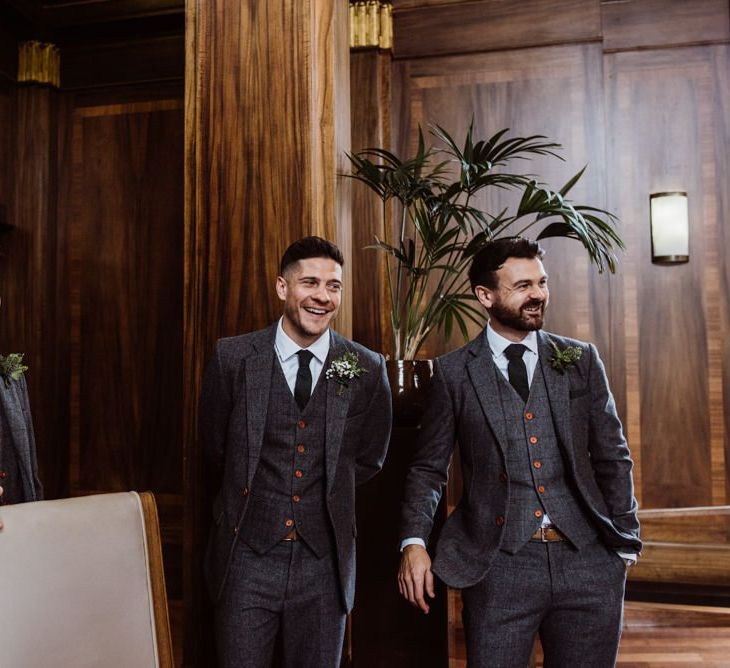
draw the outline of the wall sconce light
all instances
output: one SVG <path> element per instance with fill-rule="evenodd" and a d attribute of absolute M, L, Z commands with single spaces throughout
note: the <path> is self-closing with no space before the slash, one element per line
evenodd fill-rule
<path fill-rule="evenodd" d="M 687 193 L 677 191 L 650 194 L 651 233 L 652 245 L 652 262 L 662 264 L 684 263 L 689 261 L 689 226 Z"/>

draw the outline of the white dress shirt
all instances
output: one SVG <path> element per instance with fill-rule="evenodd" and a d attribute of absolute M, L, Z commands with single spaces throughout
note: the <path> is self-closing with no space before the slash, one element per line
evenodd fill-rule
<path fill-rule="evenodd" d="M 293 395 L 299 364 L 297 353 L 303 348 L 292 340 L 284 331 L 282 324 L 283 318 L 281 318 L 278 323 L 275 339 L 275 350 L 289 388 Z M 314 391 L 328 354 L 330 345 L 330 333 L 328 329 L 312 344 L 306 349 L 313 354 L 309 364 L 312 377 L 311 391 Z"/>

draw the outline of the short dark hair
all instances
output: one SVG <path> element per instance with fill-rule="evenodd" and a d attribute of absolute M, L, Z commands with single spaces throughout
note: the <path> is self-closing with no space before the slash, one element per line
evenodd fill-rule
<path fill-rule="evenodd" d="M 498 281 L 496 273 L 503 265 L 508 258 L 523 258 L 527 259 L 542 258 L 545 250 L 536 242 L 522 237 L 504 237 L 487 242 L 474 256 L 468 274 L 472 291 L 479 285 L 495 290 L 498 286 Z"/>
<path fill-rule="evenodd" d="M 285 271 L 292 265 L 300 260 L 312 258 L 327 258 L 331 259 L 341 266 L 344 266 L 344 258 L 340 250 L 336 245 L 329 241 L 317 236 L 309 236 L 298 240 L 291 244 L 286 250 L 282 256 L 280 264 L 280 275 L 283 276 Z"/>

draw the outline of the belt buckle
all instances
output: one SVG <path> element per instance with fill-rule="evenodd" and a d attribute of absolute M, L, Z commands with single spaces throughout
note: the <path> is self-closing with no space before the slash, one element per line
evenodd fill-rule
<path fill-rule="evenodd" d="M 540 529 L 540 542 L 545 543 L 549 542 L 546 535 L 546 531 L 548 531 L 550 527 L 547 527 L 541 524 Z"/>

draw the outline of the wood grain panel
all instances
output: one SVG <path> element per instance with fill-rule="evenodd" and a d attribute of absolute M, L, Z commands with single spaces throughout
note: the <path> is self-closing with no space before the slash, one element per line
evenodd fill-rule
<path fill-rule="evenodd" d="M 0 80 L 11 82 L 15 81 L 17 77 L 18 59 L 18 54 L 17 41 L 15 38 L 5 26 L 0 25 Z"/>
<path fill-rule="evenodd" d="M 504 2 L 492 0 L 482 0 L 473 2 L 440 4 L 429 7 L 404 8 L 394 7 L 394 53 L 397 58 L 407 58 L 486 51 L 573 42 L 600 40 L 601 30 L 599 0 L 526 0 L 522 2 Z"/>
<path fill-rule="evenodd" d="M 603 206 L 605 201 L 603 164 L 604 160 L 601 51 L 599 45 L 574 45 L 474 55 L 412 60 L 404 71 L 407 79 L 408 107 L 399 128 L 398 147 L 404 153 L 415 150 L 417 125 L 439 124 L 461 141 L 473 115 L 477 136 L 485 137 L 509 126 L 514 135 L 543 134 L 564 144 L 566 162 L 542 158 L 513 165 L 512 169 L 540 175 L 540 179 L 560 188 L 577 170 L 590 163 L 583 181 L 572 194 L 575 199 Z M 608 351 L 608 282 L 606 276 L 598 276 L 588 264 L 584 251 L 575 241 L 547 240 L 544 245 L 548 253 L 545 262 L 550 275 L 551 299 L 547 327 L 553 331 L 595 341 L 601 350 Z M 507 205 L 515 206 L 515 197 L 501 191 L 488 193 L 479 203 L 490 211 L 497 212 Z M 424 357 L 434 356 L 461 344 L 460 334 L 448 342 L 436 334 L 421 352 Z"/>
<path fill-rule="evenodd" d="M 161 36 L 143 40 L 132 40 L 119 43 L 69 46 L 63 49 L 61 75 L 63 90 L 78 90 L 113 85 L 143 84 L 181 81 L 184 76 L 184 35 Z"/>
<path fill-rule="evenodd" d="M 204 546 L 208 514 L 196 433 L 196 411 L 202 368 L 217 337 L 258 329 L 272 322 L 281 312 L 273 288 L 281 252 L 295 239 L 310 233 L 319 234 L 340 243 L 349 259 L 349 188 L 336 175 L 344 166 L 342 151 L 349 149 L 349 95 L 348 6 L 343 0 L 285 0 L 275 3 L 241 3 L 234 0 L 196 0 L 187 4 L 186 81 L 186 216 L 184 417 L 186 509 L 186 665 L 201 665 L 209 652 L 201 631 L 207 617 L 199 566 Z M 345 301 L 337 326 L 345 334 L 351 333 L 351 304 Z"/>
<path fill-rule="evenodd" d="M 182 464 L 180 417 L 182 382 L 180 359 L 182 348 L 182 178 L 183 122 L 181 102 L 170 101 L 76 109 L 74 117 L 72 221 L 71 225 L 72 399 L 75 429 L 72 444 L 72 491 L 146 489 L 167 493 L 181 492 Z"/>
<path fill-rule="evenodd" d="M 611 144 L 609 162 L 611 166 L 610 203 L 624 221 L 629 251 L 623 274 L 626 303 L 617 303 L 616 319 L 639 334 L 625 339 L 627 361 L 635 360 L 638 365 L 627 370 L 630 377 L 638 375 L 639 401 L 629 403 L 629 413 L 640 410 L 640 439 L 633 438 L 637 422 L 629 418 L 630 439 L 635 453 L 639 445 L 642 465 L 641 489 L 645 507 L 670 507 L 725 503 L 725 480 L 712 481 L 725 467 L 724 437 L 720 425 L 709 417 L 723 405 L 721 350 L 724 344 L 717 307 L 725 301 L 719 286 L 720 257 L 717 252 L 721 224 L 717 208 L 728 198 L 727 178 L 717 156 L 725 149 L 727 113 L 722 104 L 717 74 L 717 50 L 725 47 L 702 48 L 608 55 L 607 77 Z M 674 188 L 688 190 L 690 205 L 691 263 L 670 267 L 650 264 L 649 194 Z"/>
<path fill-rule="evenodd" d="M 26 353 L 27 374 L 37 445 L 40 475 L 50 498 L 66 492 L 68 403 L 68 389 L 66 359 L 66 338 L 62 328 L 63 289 L 62 264 L 58 259 L 64 231 L 58 229 L 55 197 L 58 173 L 56 136 L 61 110 L 58 93 L 48 88 L 31 86 L 19 86 L 12 95 L 11 118 L 11 148 L 9 153 L 12 187 L 8 210 L 8 221 L 16 227 L 8 236 L 7 253 L 3 261 L 3 320 L 6 328 L 3 337 L 3 349 Z"/>
<path fill-rule="evenodd" d="M 7 223 L 8 207 L 11 185 L 10 187 L 11 163 L 10 155 L 11 137 L 11 101 L 10 92 L 4 85 L 0 83 L 0 224 Z M 0 259 L 2 256 L 2 241 L 0 236 Z"/>
<path fill-rule="evenodd" d="M 651 48 L 730 41 L 730 6 L 726 0 L 696 0 L 689 2 L 682 0 L 629 0 L 622 2 L 605 1 L 601 3 L 601 17 L 604 42 L 604 47 L 607 51 L 628 49 Z"/>
<path fill-rule="evenodd" d="M 380 200 L 362 184 L 352 183 L 352 302 L 358 306 L 353 311 L 353 338 L 371 348 L 385 353 L 392 352 L 392 348 L 385 291 L 386 280 L 382 253 L 365 247 L 373 244 L 376 236 L 383 239 L 385 219 L 389 212 L 383 210 Z M 374 50 L 351 52 L 351 78 L 352 151 L 356 152 L 371 147 L 390 147 L 391 55 Z"/>

